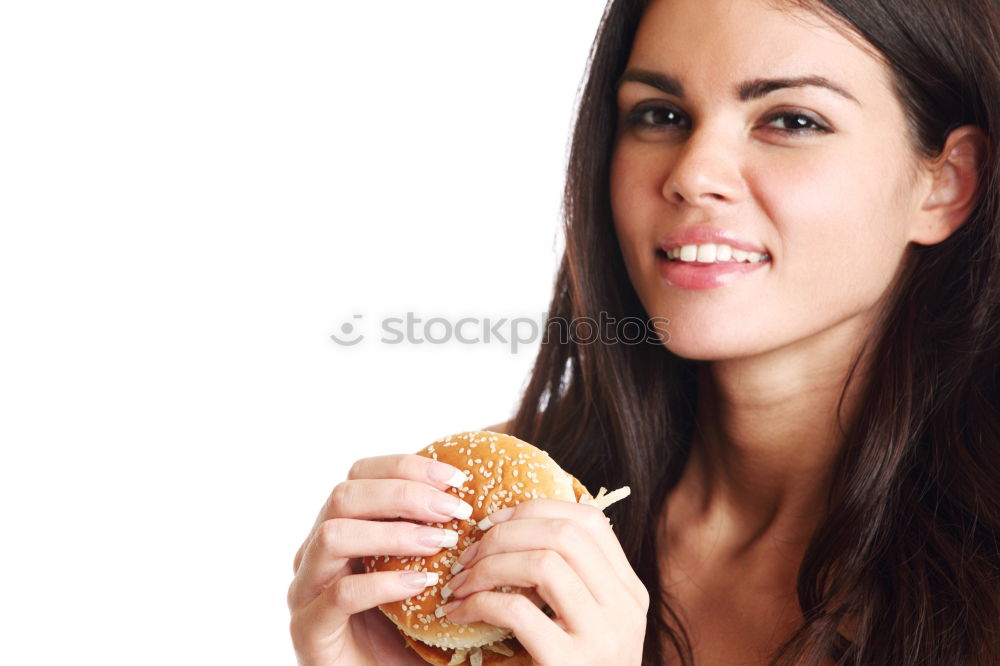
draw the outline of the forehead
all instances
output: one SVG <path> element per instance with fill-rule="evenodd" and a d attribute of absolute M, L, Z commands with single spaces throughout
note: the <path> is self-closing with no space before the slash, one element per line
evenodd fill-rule
<path fill-rule="evenodd" d="M 686 87 L 696 91 L 702 82 L 715 94 L 718 84 L 732 83 L 763 76 L 818 75 L 843 84 L 862 102 L 891 94 L 889 70 L 873 50 L 856 36 L 849 38 L 811 11 L 770 0 L 652 0 L 642 17 L 627 67 L 660 71 L 678 77 Z"/>

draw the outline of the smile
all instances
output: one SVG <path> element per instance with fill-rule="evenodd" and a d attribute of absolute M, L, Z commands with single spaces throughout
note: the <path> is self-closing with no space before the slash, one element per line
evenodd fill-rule
<path fill-rule="evenodd" d="M 698 290 L 715 288 L 730 284 L 771 264 L 770 256 L 766 253 L 747 252 L 726 246 L 708 245 L 689 245 L 668 249 L 656 249 L 656 261 L 659 274 L 667 284 L 684 289 Z"/>
<path fill-rule="evenodd" d="M 658 255 L 672 261 L 707 263 L 759 263 L 769 261 L 770 257 L 767 253 L 749 252 L 724 244 L 715 244 L 709 243 L 698 245 L 692 244 L 657 250 Z"/>

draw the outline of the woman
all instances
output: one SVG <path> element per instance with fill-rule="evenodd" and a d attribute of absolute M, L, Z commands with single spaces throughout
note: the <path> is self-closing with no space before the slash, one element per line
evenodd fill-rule
<path fill-rule="evenodd" d="M 504 430 L 544 448 L 589 487 L 630 485 L 632 497 L 608 510 L 614 529 L 566 502 L 527 502 L 484 540 L 449 618 L 510 626 L 538 664 L 798 664 L 959 665 L 1000 663 L 1000 384 L 1000 176 L 993 146 L 1000 122 L 1000 4 L 995 0 L 828 0 L 824 3 L 756 0 L 613 0 L 599 31 L 576 126 L 566 191 L 567 241 L 549 317 L 637 316 L 670 320 L 660 345 L 544 343 L 518 412 Z M 349 575 L 351 558 L 400 550 L 413 525 L 349 520 L 396 517 L 439 522 L 442 516 L 422 507 L 445 496 L 427 461 L 393 456 L 359 461 L 334 491 L 299 553 L 289 597 L 293 638 L 301 664 L 414 663 L 373 605 L 414 595 L 394 574 Z M 500 584 L 535 585 L 558 614 L 553 620 L 490 589 Z M 558 555 L 546 577 L 530 572 L 527 558 L 540 549 Z M 552 535 L 574 534 L 573 545 Z"/>

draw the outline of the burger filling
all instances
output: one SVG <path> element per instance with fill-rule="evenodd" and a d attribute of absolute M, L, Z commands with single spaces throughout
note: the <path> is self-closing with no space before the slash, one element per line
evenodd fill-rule
<path fill-rule="evenodd" d="M 513 651 L 501 642 L 485 645 L 481 647 L 468 648 L 457 648 L 447 666 L 458 666 L 465 663 L 467 657 L 471 666 L 482 666 L 483 660 L 482 650 L 486 650 L 506 656 L 513 656 Z"/>

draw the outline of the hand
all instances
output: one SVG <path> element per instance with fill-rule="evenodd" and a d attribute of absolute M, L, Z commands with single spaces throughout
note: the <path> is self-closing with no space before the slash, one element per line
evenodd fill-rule
<path fill-rule="evenodd" d="M 448 530 L 393 519 L 402 518 L 429 523 L 449 523 L 456 517 L 467 518 L 473 507 L 444 491 L 450 485 L 443 481 L 461 473 L 456 468 L 422 456 L 408 454 L 365 458 L 354 463 L 346 480 L 335 487 L 294 559 L 294 578 L 288 590 L 291 638 L 300 666 L 397 666 L 428 666 L 405 643 L 395 625 L 376 607 L 380 604 L 397 601 L 419 594 L 426 586 L 426 576 L 416 585 L 406 582 L 406 577 L 422 578 L 412 572 L 365 572 L 360 557 L 377 555 L 428 556 L 439 553 L 442 546 L 421 544 L 421 536 L 440 544 Z"/>
<path fill-rule="evenodd" d="M 597 507 L 558 500 L 534 499 L 497 512 L 489 518 L 495 525 L 458 560 L 465 568 L 447 584 L 455 600 L 445 607 L 448 619 L 457 623 L 484 622 L 511 629 L 538 666 L 637 665 L 641 663 L 649 598 L 648 592 L 631 567 L 605 515 Z M 498 586 L 534 587 L 556 616 L 551 619 L 524 595 L 493 591 Z"/>

